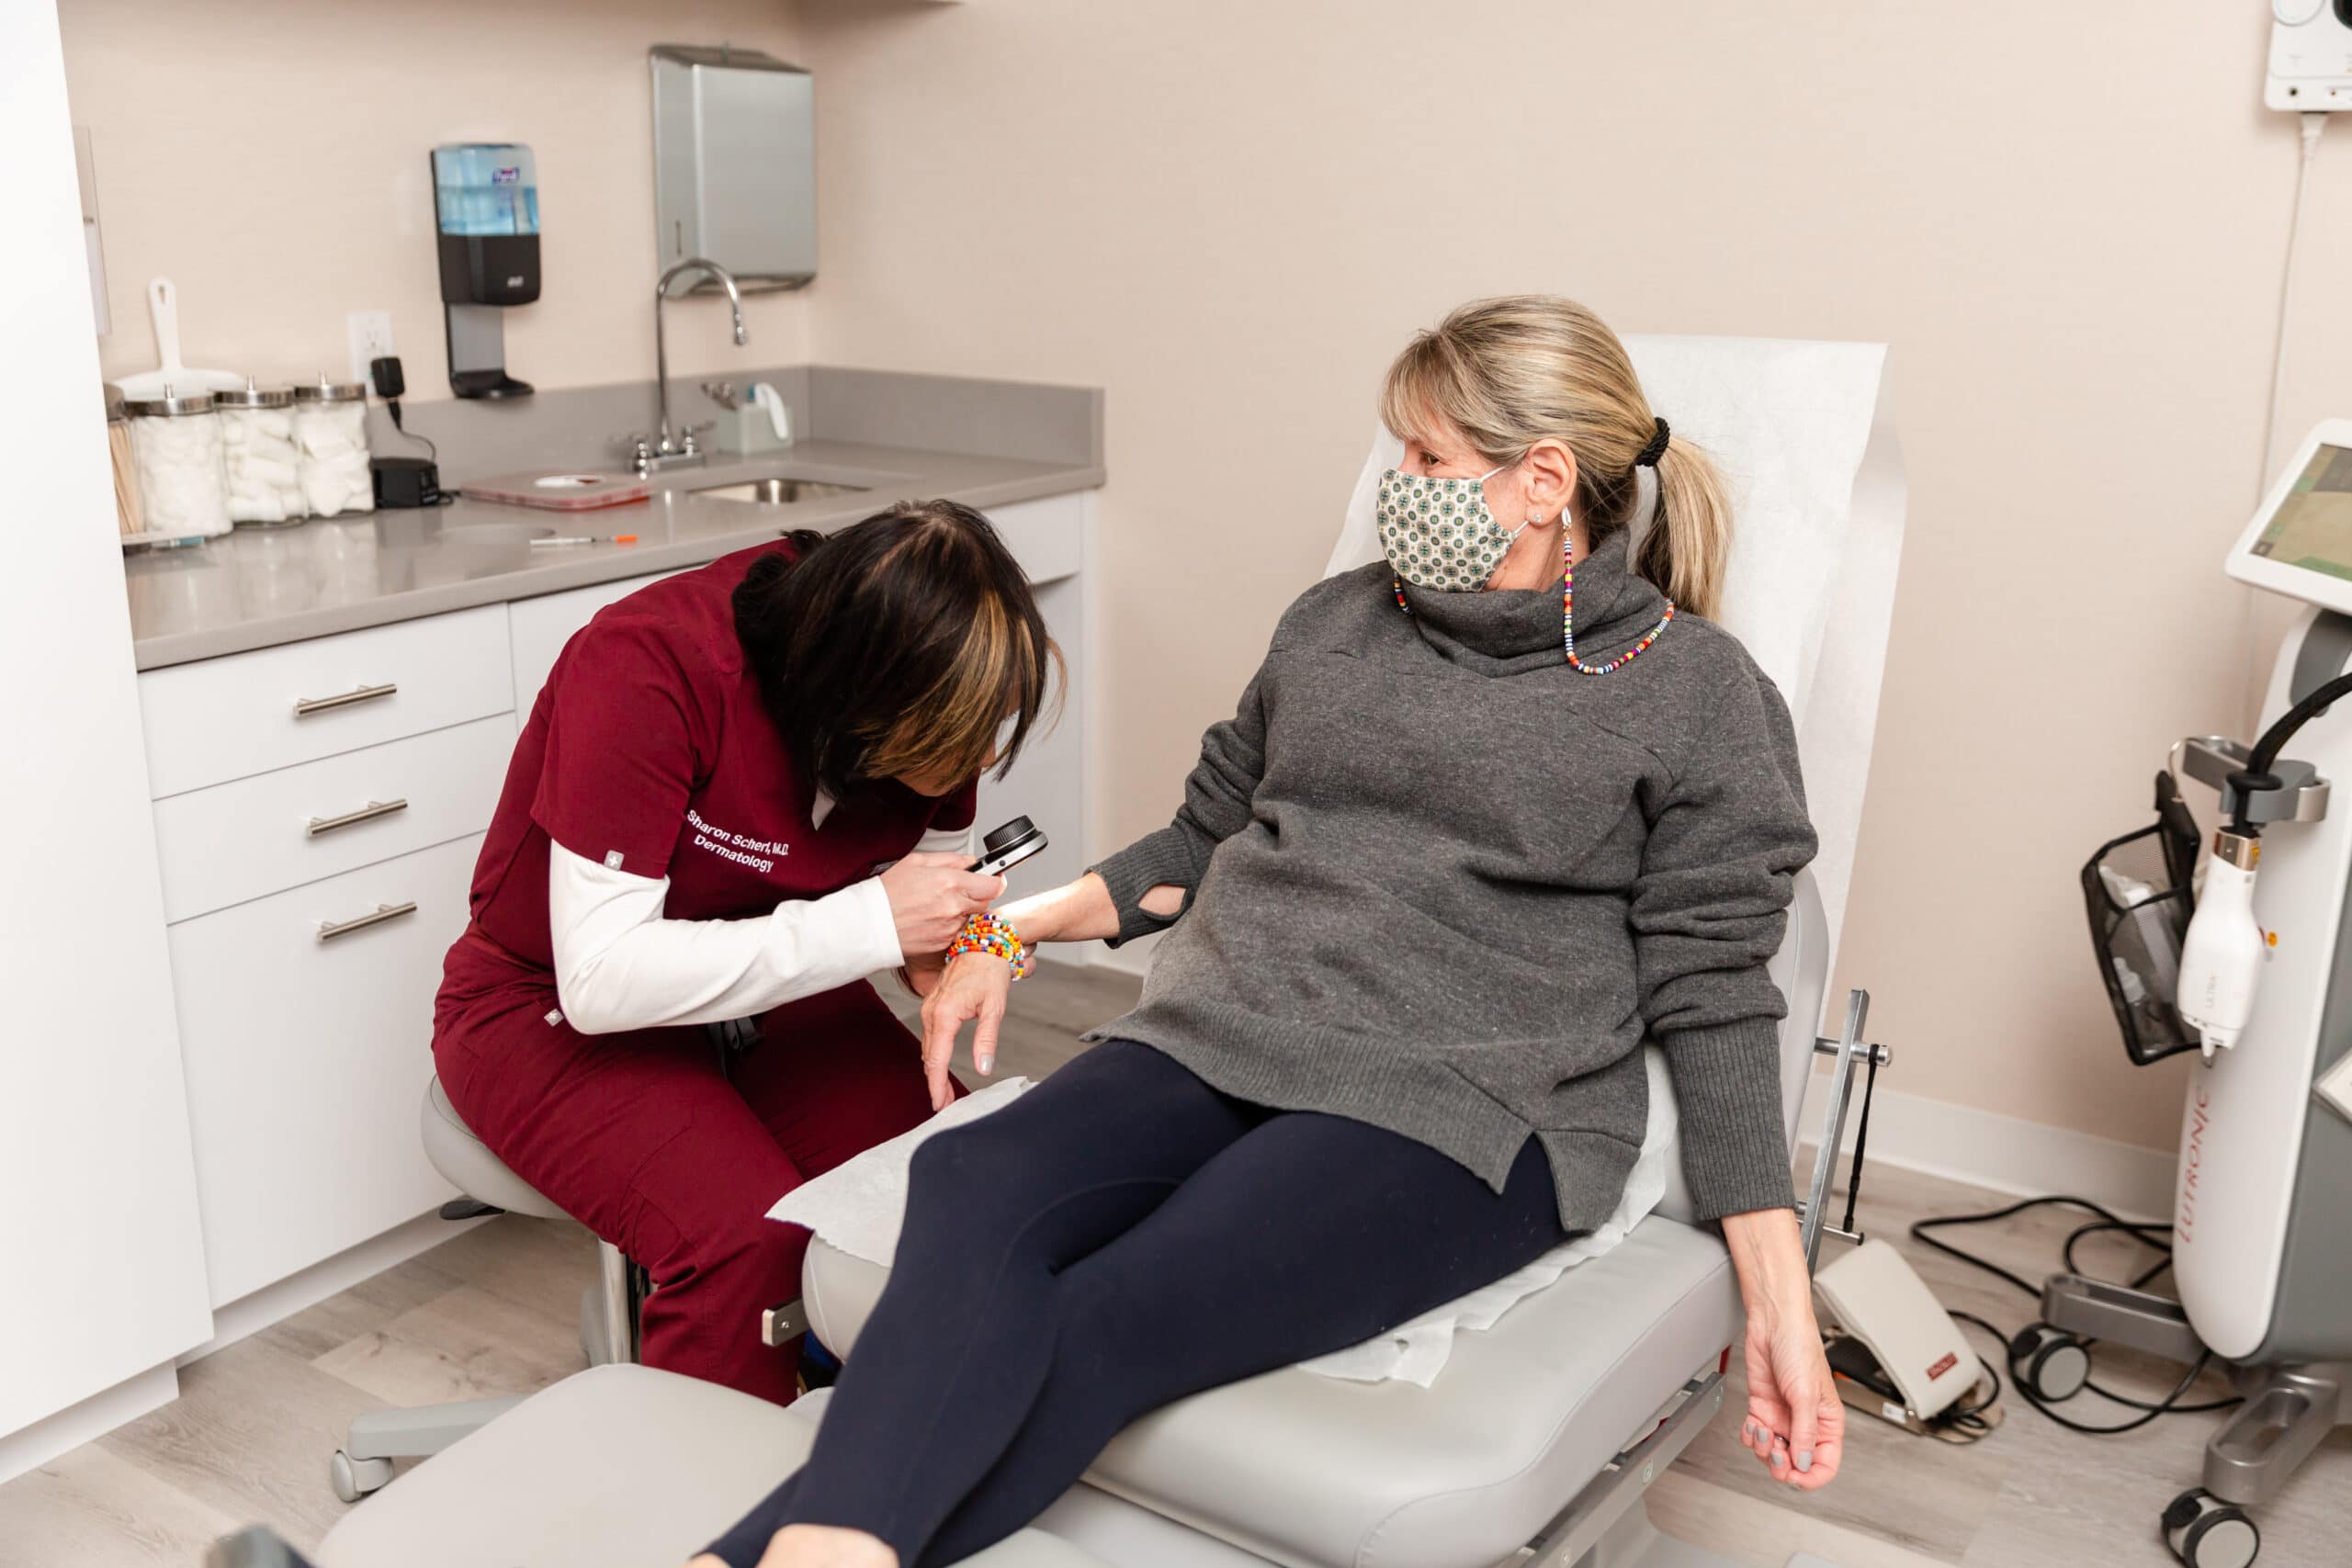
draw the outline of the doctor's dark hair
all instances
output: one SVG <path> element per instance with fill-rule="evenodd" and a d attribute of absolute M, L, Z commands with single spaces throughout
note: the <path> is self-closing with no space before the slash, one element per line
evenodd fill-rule
<path fill-rule="evenodd" d="M 1557 296 L 1520 295 L 1471 301 L 1417 335 L 1388 369 L 1380 400 L 1380 415 L 1391 432 L 1409 441 L 1450 426 L 1493 465 L 1516 464 L 1539 440 L 1557 439 L 1576 456 L 1577 474 L 1572 509 L 1595 544 L 1638 521 L 1638 466 L 1655 451 L 1657 504 L 1632 558 L 1634 570 L 1687 611 L 1712 617 L 1719 608 L 1729 552 L 1733 513 L 1713 461 L 1693 443 L 1670 434 L 1660 452 L 1651 446 L 1662 431 L 1621 341 L 1591 310 Z"/>
<path fill-rule="evenodd" d="M 954 502 L 903 502 L 832 535 L 799 530 L 787 536 L 787 548 L 758 558 L 732 597 L 736 628 L 760 687 L 796 761 L 836 798 L 862 780 L 908 776 L 963 780 L 979 773 L 1001 738 L 999 776 L 1043 718 L 1060 660 L 1023 570 L 983 514 Z"/>

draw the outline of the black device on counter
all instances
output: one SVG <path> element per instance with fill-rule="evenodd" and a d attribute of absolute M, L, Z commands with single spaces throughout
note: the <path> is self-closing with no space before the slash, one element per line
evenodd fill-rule
<path fill-rule="evenodd" d="M 370 466 L 375 504 L 379 510 L 426 508 L 446 504 L 448 499 L 440 488 L 437 468 L 437 451 L 428 438 L 405 432 L 399 400 L 405 392 L 404 373 L 398 356 L 384 356 L 370 361 L 369 378 L 378 396 L 382 399 L 393 425 L 401 434 L 424 445 L 431 456 L 381 455 L 371 457 Z"/>
<path fill-rule="evenodd" d="M 376 506 L 379 511 L 437 507 L 446 503 L 446 496 L 439 487 L 436 463 L 429 458 L 399 455 L 371 457 L 370 468 Z"/>
<path fill-rule="evenodd" d="M 981 856 L 970 868 L 978 874 L 999 875 L 1044 850 L 1047 845 L 1046 836 L 1024 815 L 1013 818 L 987 834 L 981 842 Z"/>

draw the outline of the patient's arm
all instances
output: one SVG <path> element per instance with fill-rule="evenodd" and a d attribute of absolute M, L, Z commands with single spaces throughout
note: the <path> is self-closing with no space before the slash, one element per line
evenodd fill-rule
<path fill-rule="evenodd" d="M 1792 727 L 1777 694 L 1762 677 L 1741 670 L 1717 694 L 1696 746 L 1653 811 L 1641 869 L 1629 908 L 1644 1020 L 1664 1052 L 1679 1106 L 1684 1165 L 1698 1219 L 1794 1205 L 1781 1093 L 1778 1022 L 1787 1007 L 1766 966 L 1782 942 L 1796 873 L 1813 857 L 1816 840 L 1805 814 Z"/>
<path fill-rule="evenodd" d="M 1186 782 L 1185 797 L 1170 824 L 1101 862 L 1094 869 L 1116 916 L 1111 930 L 1089 931 L 1114 944 L 1165 928 L 1183 912 L 1217 845 L 1250 825 L 1255 791 L 1263 773 L 1266 719 L 1261 671 L 1245 689 L 1233 717 L 1213 726 L 1204 736 L 1199 761 Z"/>
<path fill-rule="evenodd" d="M 1102 877 L 1090 870 L 1069 884 L 1000 906 L 997 912 L 1013 926 L 1026 944 L 1093 940 L 1116 934 L 1119 915 Z"/>

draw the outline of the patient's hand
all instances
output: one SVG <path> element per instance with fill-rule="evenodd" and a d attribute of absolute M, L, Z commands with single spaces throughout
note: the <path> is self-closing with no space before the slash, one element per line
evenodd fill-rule
<path fill-rule="evenodd" d="M 1750 1400 L 1740 1439 L 1770 1468 L 1774 1478 L 1802 1490 L 1816 1490 L 1836 1476 L 1841 1459 L 1846 1411 L 1832 1382 L 1813 1306 L 1809 1272 L 1794 1210 L 1784 1207 L 1726 1214 L 1722 1222 L 1747 1313 L 1744 1356 Z"/>
<path fill-rule="evenodd" d="M 1835 1388 L 1810 1301 L 1783 1303 L 1779 1311 L 1749 1310 L 1745 1355 L 1749 1397 L 1741 1439 L 1770 1470 L 1775 1479 L 1804 1490 L 1819 1489 L 1836 1476 L 1842 1456 L 1845 1407 Z"/>
<path fill-rule="evenodd" d="M 975 1065 L 983 1076 L 992 1072 L 1000 1027 L 1003 1019 L 1012 978 L 1011 964 L 984 953 L 969 953 L 950 962 L 939 985 L 927 995 L 923 1007 L 923 1062 L 934 1111 L 944 1110 L 956 1097 L 948 1072 L 961 1029 L 966 1021 L 977 1020 L 973 1043 Z"/>
<path fill-rule="evenodd" d="M 944 953 L 908 955 L 900 972 L 900 978 L 918 998 L 927 998 L 937 987 L 944 974 L 945 960 Z"/>

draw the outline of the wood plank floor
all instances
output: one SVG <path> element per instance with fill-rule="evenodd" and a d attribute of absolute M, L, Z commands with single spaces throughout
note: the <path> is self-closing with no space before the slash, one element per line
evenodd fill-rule
<path fill-rule="evenodd" d="M 581 1368 L 577 1308 L 594 1271 L 593 1241 L 576 1227 L 508 1217 L 492 1222 L 185 1369 L 177 1402 L 0 1488 L 0 1568 L 134 1568 L 197 1563 L 205 1542 L 243 1524 L 266 1519 L 300 1546 L 312 1546 L 345 1511 L 326 1485 L 325 1462 L 352 1415 L 369 1409 L 532 1391 Z M 2221 1416 L 2173 1416 L 2122 1438 L 2066 1433 L 2009 1394 L 2005 1425 L 1980 1445 L 1956 1449 L 1855 1416 L 1844 1475 L 1827 1491 L 1802 1499 L 1778 1492 L 1736 1440 L 1736 1420 L 1718 1419 L 1649 1494 L 1660 1527 L 1754 1568 L 1776 1568 L 1799 1550 L 1847 1568 L 2161 1568 L 2174 1561 L 2154 1537 L 2156 1513 L 2195 1478 L 2200 1448 Z M 1873 1167 L 1860 1210 L 1861 1229 L 1897 1243 L 1946 1304 L 2014 1329 L 2032 1315 L 2031 1303 L 2009 1286 L 1910 1242 L 1905 1227 L 1917 1217 L 2000 1206 L 1996 1195 L 1888 1167 Z M 1136 983 L 1109 971 L 1047 965 L 1019 989 L 1001 1043 L 999 1076 L 1044 1077 L 1081 1049 L 1076 1034 L 1132 1006 Z M 2352 1430 L 2338 1430 L 2278 1501 L 2256 1516 L 2265 1540 L 2258 1568 L 2342 1568 L 2352 1557 Z M 2030 1280 L 2052 1269 L 2072 1219 L 2044 1210 L 1977 1231 L 1966 1242 Z M 2158 1398 L 2178 1371 L 2103 1350 L 2098 1376 L 2117 1391 Z M 2143 1264 L 2137 1249 L 2111 1242 L 2082 1249 L 2089 1272 L 2123 1278 Z M 2078 1419 L 2109 1421 L 2112 1410 L 2081 1409 Z"/>

